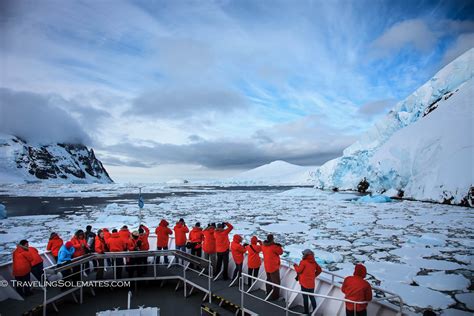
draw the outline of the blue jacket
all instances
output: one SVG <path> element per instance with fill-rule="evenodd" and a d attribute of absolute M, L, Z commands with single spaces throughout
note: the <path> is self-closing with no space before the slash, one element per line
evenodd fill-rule
<path fill-rule="evenodd" d="M 58 253 L 58 257 L 57 264 L 59 264 L 72 260 L 72 256 L 75 251 L 75 249 L 74 247 L 70 247 L 70 249 L 66 248 L 66 246 L 64 245 L 62 245 Z"/>

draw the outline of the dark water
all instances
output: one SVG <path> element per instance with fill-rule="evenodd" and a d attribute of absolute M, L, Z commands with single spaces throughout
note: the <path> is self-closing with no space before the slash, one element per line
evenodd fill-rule
<path fill-rule="evenodd" d="M 0 204 L 5 205 L 8 212 L 8 216 L 45 215 L 59 215 L 72 212 L 79 211 L 88 206 L 104 206 L 108 204 L 118 202 L 125 203 L 129 202 L 130 204 L 137 203 L 137 193 L 117 193 L 117 196 L 79 197 L 43 197 L 21 196 L 0 195 Z M 153 201 L 152 204 L 161 204 L 160 200 L 169 197 L 181 197 L 210 194 L 214 194 L 218 191 L 283 191 L 298 187 L 309 187 L 307 186 L 234 186 L 230 187 L 208 186 L 190 186 L 185 188 L 190 191 L 183 191 L 183 187 L 168 187 L 169 192 L 151 193 L 143 193 L 142 195 L 145 201 Z"/>

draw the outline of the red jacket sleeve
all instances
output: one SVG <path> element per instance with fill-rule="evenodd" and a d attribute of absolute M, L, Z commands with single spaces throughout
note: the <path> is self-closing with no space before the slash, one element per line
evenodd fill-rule
<path fill-rule="evenodd" d="M 304 264 L 301 262 L 300 261 L 300 265 L 295 264 L 294 267 L 296 272 L 299 274 L 303 272 L 305 267 L 304 268 Z"/>
<path fill-rule="evenodd" d="M 52 247 L 52 242 L 50 239 L 47 245 L 47 250 L 50 251 Z"/>
<path fill-rule="evenodd" d="M 346 280 L 345 278 L 344 281 L 342 285 L 341 290 L 343 293 L 346 293 L 346 289 L 347 285 Z"/>
<path fill-rule="evenodd" d="M 173 233 L 173 231 L 169 228 L 167 228 L 167 231 L 168 235 L 172 235 Z"/>
<path fill-rule="evenodd" d="M 315 277 L 318 277 L 322 272 L 322 268 L 316 263 L 316 266 Z"/>
<path fill-rule="evenodd" d="M 144 230 L 146 235 L 148 236 L 150 233 L 150 231 L 148 227 L 144 225 L 142 225 L 143 230 Z"/>
<path fill-rule="evenodd" d="M 233 225 L 229 224 L 231 223 L 226 223 L 227 227 L 228 226 L 225 230 L 224 232 L 227 233 L 231 233 L 229 232 L 233 230 Z"/>
<path fill-rule="evenodd" d="M 275 251 L 275 252 L 277 255 L 281 255 L 283 254 L 283 250 L 282 247 L 278 246 L 276 246 Z"/>
<path fill-rule="evenodd" d="M 372 289 L 370 285 L 368 285 L 365 291 L 365 301 L 371 301 L 372 299 Z"/>

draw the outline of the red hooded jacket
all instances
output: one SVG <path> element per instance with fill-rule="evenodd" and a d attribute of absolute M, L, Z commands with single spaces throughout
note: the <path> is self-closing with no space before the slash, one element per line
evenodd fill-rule
<path fill-rule="evenodd" d="M 276 243 L 270 242 L 271 243 L 264 242 L 262 248 L 263 255 L 264 259 L 264 263 L 265 271 L 268 273 L 272 273 L 280 269 L 280 255 L 284 254 L 283 253 L 283 250 L 281 246 L 274 244 Z"/>
<path fill-rule="evenodd" d="M 102 230 L 104 233 L 104 239 L 107 243 L 108 238 L 112 235 L 111 234 L 107 228 L 103 228 Z"/>
<path fill-rule="evenodd" d="M 73 258 L 79 257 L 84 255 L 86 254 L 86 250 L 88 247 L 87 241 L 84 237 L 84 239 L 79 239 L 75 236 L 70 240 L 75 250 L 73 254 Z"/>
<path fill-rule="evenodd" d="M 130 230 L 129 232 L 128 228 L 121 228 L 118 232 L 118 233 L 120 237 L 127 246 L 128 248 L 128 243 L 131 237 Z"/>
<path fill-rule="evenodd" d="M 345 295 L 346 299 L 354 301 L 372 301 L 372 289 L 370 285 L 364 278 L 366 277 L 367 271 L 364 265 L 360 264 L 357 264 L 354 271 L 354 275 L 346 277 L 344 280 L 341 290 Z M 368 304 L 356 304 L 356 311 L 361 311 L 366 310 Z M 346 309 L 350 311 L 354 310 L 354 303 L 346 303 Z"/>
<path fill-rule="evenodd" d="M 244 255 L 246 251 L 246 249 L 242 244 L 241 246 L 242 238 L 240 235 L 237 234 L 233 236 L 233 240 L 230 247 L 233 259 L 236 264 L 242 264 L 244 260 Z"/>
<path fill-rule="evenodd" d="M 190 242 L 195 243 L 195 247 L 193 248 L 197 249 L 202 248 L 203 234 L 202 228 L 194 227 L 193 228 L 189 234 L 189 236 Z"/>
<path fill-rule="evenodd" d="M 168 247 L 169 239 L 169 235 L 172 235 L 173 232 L 168 227 L 169 223 L 165 220 L 163 218 L 160 222 L 159 226 L 156 228 L 155 232 L 157 236 L 157 247 L 163 248 L 164 247 Z"/>
<path fill-rule="evenodd" d="M 301 261 L 299 265 L 295 264 L 294 267 L 299 276 L 299 282 L 302 287 L 309 289 L 315 289 L 315 280 L 317 276 L 319 276 L 322 271 L 321 267 L 317 263 L 313 255 L 306 255 Z"/>
<path fill-rule="evenodd" d="M 150 233 L 148 227 L 147 227 L 144 225 L 140 226 L 143 228 L 144 232 L 144 233 L 139 236 L 139 241 L 140 239 L 142 243 L 140 249 L 141 250 L 149 250 L 150 248 L 148 238 Z"/>
<path fill-rule="evenodd" d="M 189 231 L 189 228 L 185 225 L 180 222 L 179 222 L 174 226 L 175 238 L 175 242 L 176 246 L 185 246 L 187 241 L 186 233 L 190 232 Z"/>
<path fill-rule="evenodd" d="M 95 238 L 94 249 L 96 253 L 101 254 L 102 254 L 109 250 L 108 249 L 105 239 L 105 233 L 104 235 L 104 239 L 100 238 L 97 234 Z"/>
<path fill-rule="evenodd" d="M 32 264 L 33 260 L 33 258 L 30 252 L 22 246 L 18 245 L 16 249 L 14 250 L 12 255 L 13 259 L 13 270 L 12 272 L 13 276 L 17 277 L 24 276 L 30 273 L 31 271 Z"/>
<path fill-rule="evenodd" d="M 31 254 L 33 261 L 31 263 L 32 267 L 37 265 L 43 262 L 43 260 L 39 254 L 37 248 L 29 246 L 29 250 L 28 250 Z"/>
<path fill-rule="evenodd" d="M 229 246 L 230 244 L 228 234 L 229 236 L 230 231 L 232 231 L 233 227 L 230 223 L 225 223 L 227 227 L 226 229 L 217 229 L 214 231 L 214 235 L 216 240 L 216 251 L 219 253 L 225 252 L 229 250 Z"/>
<path fill-rule="evenodd" d="M 127 249 L 127 245 L 120 236 L 118 232 L 114 233 L 112 233 L 106 243 L 107 243 L 108 247 L 110 252 L 121 252 L 126 250 Z"/>
<path fill-rule="evenodd" d="M 203 230 L 203 238 L 204 236 L 203 245 L 203 251 L 208 254 L 212 254 L 216 253 L 216 239 L 214 235 L 215 229 L 211 226 Z"/>
<path fill-rule="evenodd" d="M 63 240 L 56 234 L 49 240 L 47 246 L 47 250 L 51 251 L 51 254 L 57 258 L 59 250 L 63 244 Z"/>
<path fill-rule="evenodd" d="M 248 268 L 253 269 L 259 268 L 261 265 L 261 260 L 260 255 L 259 255 L 262 250 L 262 247 L 256 243 L 258 240 L 256 236 L 251 237 L 251 244 L 246 247 L 246 248 L 248 255 Z"/>

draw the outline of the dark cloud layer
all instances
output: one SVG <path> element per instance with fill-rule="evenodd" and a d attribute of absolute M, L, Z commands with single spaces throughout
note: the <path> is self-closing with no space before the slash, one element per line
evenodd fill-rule
<path fill-rule="evenodd" d="M 250 142 L 216 141 L 209 141 L 201 140 L 196 142 L 181 145 L 156 143 L 152 146 L 142 146 L 129 143 L 123 143 L 103 148 L 101 149 L 126 156 L 133 160 L 147 161 L 148 166 L 171 163 L 194 164 L 198 164 L 209 168 L 222 169 L 239 169 L 252 168 L 277 160 L 284 160 L 291 163 L 306 165 L 319 165 L 330 159 L 339 156 L 343 149 L 329 152 L 312 150 L 304 152 L 289 150 L 283 147 L 267 149 Z M 122 161 L 124 165 L 129 165 L 127 161 Z M 114 163 L 120 163 L 118 160 Z"/>
<path fill-rule="evenodd" d="M 43 143 L 59 142 L 78 143 L 88 144 L 92 141 L 87 133 L 81 126 L 78 121 L 67 112 L 58 106 L 57 103 L 62 102 L 55 97 L 50 95 L 45 95 L 29 92 L 16 91 L 4 88 L 0 88 L 0 130 L 1 132 L 18 136 L 28 141 Z"/>

